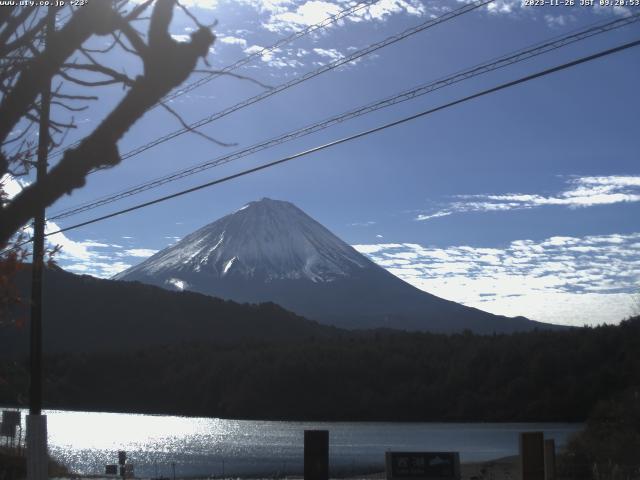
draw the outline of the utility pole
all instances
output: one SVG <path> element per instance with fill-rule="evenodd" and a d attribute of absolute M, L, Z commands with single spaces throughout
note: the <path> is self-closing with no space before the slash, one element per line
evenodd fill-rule
<path fill-rule="evenodd" d="M 33 250 L 32 255 L 32 281 L 30 331 L 30 369 L 29 414 L 27 418 L 27 480 L 46 480 L 48 476 L 47 427 L 46 416 L 42 416 L 42 395 L 43 377 L 42 354 L 42 282 L 44 254 L 45 211 L 43 207 L 34 218 Z M 39 139 L 36 170 L 37 176 L 37 182 L 43 180 L 47 173 L 47 162 L 49 143 L 49 127 L 51 96 L 51 80 L 42 88 L 39 130 Z M 47 13 L 45 48 L 50 46 L 51 37 L 55 29 L 55 21 L 56 7 L 49 6 Z"/>

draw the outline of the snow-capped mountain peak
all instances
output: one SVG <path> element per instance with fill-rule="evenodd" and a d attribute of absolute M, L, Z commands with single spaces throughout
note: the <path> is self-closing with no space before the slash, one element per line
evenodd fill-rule
<path fill-rule="evenodd" d="M 453 332 L 469 328 L 484 333 L 528 330 L 540 324 L 524 319 L 507 319 L 436 297 L 406 283 L 366 258 L 291 203 L 265 198 L 248 204 L 230 214 L 190 234 L 177 243 L 157 253 L 140 264 L 117 275 L 115 279 L 144 282 L 175 290 L 189 290 L 240 302 L 274 302 L 312 320 L 348 328 L 393 328 Z"/>
<path fill-rule="evenodd" d="M 260 279 L 267 282 L 278 279 L 306 279 L 316 282 L 329 282 L 349 275 L 355 270 L 371 266 L 372 263 L 294 205 L 288 202 L 264 198 L 258 201 L 251 202 L 232 213 L 190 234 L 172 246 L 157 253 L 142 263 L 120 274 L 114 278 L 126 278 L 131 275 L 167 275 L 171 272 L 171 284 L 176 285 L 176 280 L 188 284 L 190 275 L 196 273 L 218 278 L 227 277 L 238 277 Z"/>

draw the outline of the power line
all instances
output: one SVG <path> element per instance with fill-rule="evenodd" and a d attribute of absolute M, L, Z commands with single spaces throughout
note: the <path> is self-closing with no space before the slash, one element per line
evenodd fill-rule
<path fill-rule="evenodd" d="M 629 25 L 640 20 L 640 13 L 631 16 L 594 24 L 585 29 L 575 31 L 562 37 L 558 36 L 480 64 L 454 74 L 395 95 L 340 114 L 296 130 L 262 142 L 232 153 L 143 183 L 127 189 L 93 201 L 67 209 L 50 217 L 49 220 L 55 220 L 72 216 L 163 185 L 229 162 L 236 160 L 277 145 L 323 130 L 332 126 L 387 107 L 419 97 L 445 87 L 549 52 L 596 35 Z"/>
<path fill-rule="evenodd" d="M 256 172 L 342 144 L 416 119 L 486 95 L 502 90 L 588 62 L 640 45 L 639 39 L 569 62 L 516 79 L 431 109 L 420 112 L 380 126 L 309 149 L 298 153 L 209 182 L 124 209 L 48 233 L 46 236 L 54 235 L 95 223 L 175 198 Z"/>
<path fill-rule="evenodd" d="M 370 45 L 347 56 L 335 60 L 301 76 L 279 85 L 267 91 L 244 100 L 236 104 L 193 123 L 186 127 L 157 138 L 122 155 L 121 160 L 130 158 L 158 145 L 224 117 L 234 112 L 251 105 L 317 76 L 346 64 L 436 25 L 440 24 L 493 2 L 494 0 L 477 0 L 458 9 L 429 20 L 391 36 L 379 42 Z M 93 170 L 89 174 L 99 171 Z"/>
<path fill-rule="evenodd" d="M 292 42 L 317 30 L 336 22 L 345 17 L 349 16 L 366 7 L 368 7 L 380 1 L 381 0 L 369 0 L 357 4 L 328 17 L 320 22 L 294 33 L 270 46 L 262 49 L 246 57 L 237 61 L 231 65 L 198 80 L 164 97 L 161 101 L 170 101 L 226 73 L 241 67 L 249 63 L 255 59 L 260 58 L 265 54 L 271 52 L 284 45 Z"/>
<path fill-rule="evenodd" d="M 301 83 L 356 60 L 385 47 L 393 44 L 436 25 L 440 24 L 493 2 L 494 0 L 477 0 L 460 8 L 424 22 L 352 53 L 347 56 L 337 59 L 301 76 L 279 85 L 259 94 L 244 100 L 236 104 L 197 121 L 183 128 L 157 138 L 122 155 L 120 160 L 125 160 L 181 135 L 225 117 L 232 113 L 254 104 Z"/>
<path fill-rule="evenodd" d="M 153 110 L 163 102 L 171 101 L 221 76 L 231 72 L 247 64 L 260 57 L 300 38 L 330 25 L 367 7 L 379 2 L 381 0 L 366 0 L 353 5 L 301 30 L 295 32 L 271 45 L 244 57 L 218 71 L 210 73 L 206 76 L 185 86 L 174 92 L 169 93 L 148 110 Z M 51 153 L 50 156 L 58 156 L 68 149 L 78 146 L 81 142 L 81 139 L 65 147 L 59 149 Z"/>

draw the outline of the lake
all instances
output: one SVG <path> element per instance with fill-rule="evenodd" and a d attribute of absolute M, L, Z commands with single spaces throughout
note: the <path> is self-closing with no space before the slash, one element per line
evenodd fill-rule
<path fill-rule="evenodd" d="M 135 475 L 144 477 L 159 476 L 172 477 L 172 461 L 178 477 L 197 476 L 267 476 L 302 473 L 303 433 L 305 429 L 327 429 L 330 433 L 330 463 L 332 474 L 356 472 L 366 469 L 384 469 L 384 451 L 459 451 L 462 461 L 487 460 L 517 454 L 519 431 L 544 431 L 546 438 L 553 438 L 558 446 L 564 445 L 569 436 L 581 428 L 582 424 L 536 423 L 406 423 L 384 422 L 305 422 L 229 420 L 225 419 L 67 411 L 44 411 L 48 418 L 49 447 L 51 455 L 79 474 L 104 474 L 104 464 L 117 464 L 117 450 L 125 450 L 135 469 Z"/>

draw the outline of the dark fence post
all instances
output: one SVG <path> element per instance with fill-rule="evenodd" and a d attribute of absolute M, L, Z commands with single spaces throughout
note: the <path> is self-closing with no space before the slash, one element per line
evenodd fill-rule
<path fill-rule="evenodd" d="M 544 441 L 543 432 L 524 432 L 520 434 L 519 444 L 520 456 L 520 461 L 522 480 L 545 480 Z"/>
<path fill-rule="evenodd" d="M 556 468 L 555 447 L 555 443 L 554 439 L 545 439 L 544 442 L 544 458 L 545 480 L 556 480 Z"/>
<path fill-rule="evenodd" d="M 329 476 L 329 430 L 304 430 L 304 480 L 328 480 Z"/>

